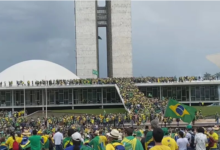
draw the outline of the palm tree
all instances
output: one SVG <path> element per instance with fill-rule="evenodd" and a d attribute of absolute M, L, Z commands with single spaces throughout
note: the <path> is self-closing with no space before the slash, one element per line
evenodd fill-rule
<path fill-rule="evenodd" d="M 210 80 L 209 79 L 211 76 L 211 74 L 206 72 L 204 75 L 204 79 L 206 80 Z"/>

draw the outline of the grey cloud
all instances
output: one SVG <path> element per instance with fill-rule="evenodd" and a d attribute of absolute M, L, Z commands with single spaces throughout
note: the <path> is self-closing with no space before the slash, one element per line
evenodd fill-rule
<path fill-rule="evenodd" d="M 219 72 L 219 68 L 215 65 L 206 59 L 207 55 L 219 53 L 220 45 L 219 38 L 220 40 L 220 21 L 219 17 L 220 13 L 220 2 L 168 2 L 132 1 L 132 20 L 133 70 L 134 76 L 160 76 L 201 75 L 206 71 L 212 73 Z M 1 59 L 0 71 L 18 62 L 33 59 L 39 59 L 48 60 L 59 64 L 74 72 L 75 72 L 75 40 L 74 17 L 74 2 L 57 1 L 53 2 L 30 2 L 26 1 L 22 2 L 2 2 L 0 4 L 0 61 Z M 101 75 L 105 78 L 107 74 L 106 45 L 105 29 L 101 28 L 98 33 L 102 38 L 99 42 Z"/>

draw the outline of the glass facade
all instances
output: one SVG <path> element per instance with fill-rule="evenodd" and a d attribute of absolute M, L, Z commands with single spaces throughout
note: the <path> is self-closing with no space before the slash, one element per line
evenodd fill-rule
<path fill-rule="evenodd" d="M 218 101 L 219 97 L 218 96 L 218 86 L 216 85 L 207 85 L 203 86 L 203 85 L 201 86 L 191 86 L 191 101 L 201 101 L 199 100 L 204 101 Z"/>
<path fill-rule="evenodd" d="M 116 91 L 115 87 L 111 87 L 113 88 L 103 88 L 103 103 L 121 103 L 121 101 L 117 91 Z"/>
<path fill-rule="evenodd" d="M 218 92 L 218 86 L 216 85 L 202 85 L 200 86 L 162 86 L 161 89 L 161 96 L 167 98 L 172 98 L 179 101 L 189 101 L 190 99 L 190 91 L 191 93 L 191 101 L 218 101 L 219 97 Z M 139 90 L 145 94 L 146 96 L 150 93 L 154 97 L 160 97 L 160 87 L 139 87 Z"/>
<path fill-rule="evenodd" d="M 121 103 L 120 97 L 115 87 L 98 87 L 96 88 L 82 88 L 74 89 L 70 88 L 56 89 L 47 89 L 47 105 L 68 105 L 95 104 L 99 104 L 116 103 Z M 161 86 L 161 89 L 159 86 L 149 87 L 139 87 L 139 90 L 147 96 L 151 93 L 153 97 L 160 97 L 172 98 L 179 101 L 190 101 L 194 102 L 205 101 L 219 101 L 218 87 L 220 92 L 220 86 L 216 85 L 200 85 L 198 86 Z M 22 88 L 22 90 L 0 90 L 0 107 L 5 107 L 14 105 L 15 106 L 24 106 L 24 92 L 25 94 L 25 105 L 28 106 L 46 105 L 46 89 L 25 89 L 25 92 Z"/>
<path fill-rule="evenodd" d="M 150 94 L 152 94 L 153 97 L 157 97 L 160 98 L 160 87 L 139 87 L 139 90 L 143 93 L 146 95 L 144 96 L 148 96 Z"/>
<path fill-rule="evenodd" d="M 0 91 L 0 106 L 11 106 L 12 104 L 11 95 L 11 91 Z"/>
<path fill-rule="evenodd" d="M 42 105 L 42 89 L 38 90 L 25 90 L 25 101 L 26 99 L 25 105 Z M 23 106 L 24 104 L 24 90 L 17 90 L 13 91 L 14 93 L 14 105 L 17 106 Z"/>
<path fill-rule="evenodd" d="M 162 97 L 171 98 L 172 98 L 178 101 L 187 101 L 191 100 L 189 98 L 189 86 L 164 86 L 166 87 L 162 87 Z"/>

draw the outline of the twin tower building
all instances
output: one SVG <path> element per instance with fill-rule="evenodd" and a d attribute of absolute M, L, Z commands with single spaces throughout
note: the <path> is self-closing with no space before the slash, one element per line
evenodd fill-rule
<path fill-rule="evenodd" d="M 93 73 L 93 69 L 99 72 L 99 53 L 98 44 L 99 40 L 98 27 L 106 27 L 107 45 L 107 73 L 108 77 L 132 77 L 132 53 L 131 20 L 131 0 L 109 0 L 105 2 L 105 6 L 99 7 L 97 0 L 75 0 L 75 15 L 76 49 L 76 73 L 78 77 L 83 78 L 97 78 L 98 76 Z"/>

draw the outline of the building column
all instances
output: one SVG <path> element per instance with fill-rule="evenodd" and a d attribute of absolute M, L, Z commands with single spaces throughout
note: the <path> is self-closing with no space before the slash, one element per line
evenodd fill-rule
<path fill-rule="evenodd" d="M 189 106 L 191 106 L 191 86 L 189 86 L 189 103 L 190 101 Z"/>
<path fill-rule="evenodd" d="M 218 85 L 218 98 L 219 102 L 218 100 L 220 106 L 220 85 Z"/>
<path fill-rule="evenodd" d="M 103 110 L 103 88 L 101 88 L 101 107 Z"/>
<path fill-rule="evenodd" d="M 12 115 L 14 112 L 14 90 L 11 91 L 11 97 L 12 95 L 11 99 L 12 109 Z"/>
<path fill-rule="evenodd" d="M 42 89 L 41 93 L 42 91 L 42 110 L 44 113 L 44 104 L 45 106 L 44 99 L 44 89 Z"/>
<path fill-rule="evenodd" d="M 72 87 L 72 109 L 74 109 L 74 96 L 73 93 L 74 95 L 73 89 Z"/>
<path fill-rule="evenodd" d="M 160 101 L 162 98 L 162 87 L 161 86 L 159 87 L 160 93 Z"/>

